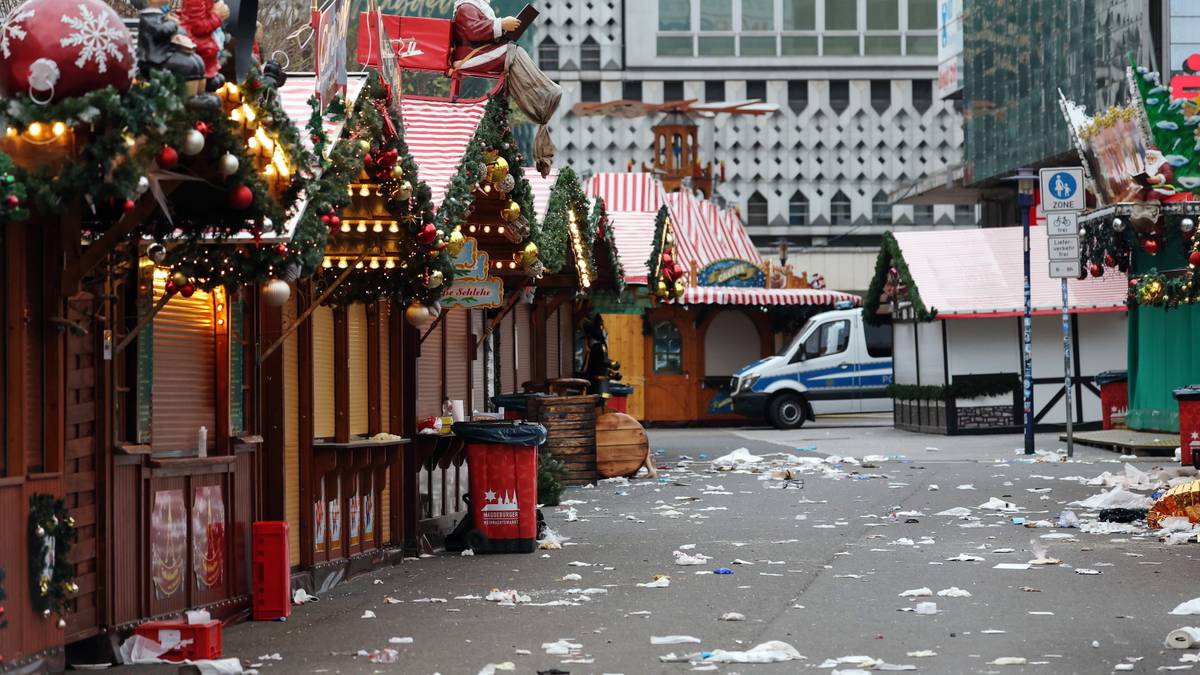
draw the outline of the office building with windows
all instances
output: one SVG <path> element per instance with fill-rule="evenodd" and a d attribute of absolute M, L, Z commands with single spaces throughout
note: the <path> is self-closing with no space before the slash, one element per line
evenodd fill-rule
<path fill-rule="evenodd" d="M 704 102 L 762 99 L 779 107 L 777 112 L 761 116 L 720 115 L 699 119 L 701 160 L 722 164 L 716 195 L 739 207 L 753 239 L 767 255 L 775 251 L 780 238 L 790 242 L 789 261 L 796 270 L 823 274 L 832 288 L 864 291 L 870 279 L 881 233 L 890 229 L 975 226 L 977 209 L 969 205 L 894 206 L 888 196 L 901 187 L 961 163 L 962 120 L 953 103 L 937 97 L 937 0 L 567 0 L 546 5 L 534 42 L 538 64 L 564 87 L 564 101 L 553 127 L 562 161 L 583 172 L 620 171 L 632 160 L 637 167 L 651 162 L 652 127 L 662 115 L 653 114 L 629 118 L 577 116 L 570 110 L 575 103 L 623 99 L 656 103 L 693 99 Z"/>

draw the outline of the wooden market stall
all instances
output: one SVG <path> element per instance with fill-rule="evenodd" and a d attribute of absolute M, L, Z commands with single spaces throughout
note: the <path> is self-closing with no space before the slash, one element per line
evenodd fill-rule
<path fill-rule="evenodd" d="M 587 192 L 604 200 L 616 248 L 625 276 L 626 289 L 618 296 L 601 297 L 598 301 L 610 338 L 610 355 L 621 364 L 627 381 L 635 387 L 629 411 L 642 420 L 658 422 L 735 419 L 729 390 L 730 376 L 739 368 L 774 352 L 779 333 L 797 328 L 805 317 L 843 302 L 858 303 L 858 297 L 834 291 L 808 288 L 767 288 L 767 269 L 735 212 L 690 192 L 666 193 L 654 174 L 629 172 L 593 175 Z"/>

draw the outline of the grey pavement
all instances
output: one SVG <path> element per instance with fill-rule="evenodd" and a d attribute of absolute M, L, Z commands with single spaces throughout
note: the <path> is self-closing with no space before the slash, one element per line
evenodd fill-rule
<path fill-rule="evenodd" d="M 443 555 L 406 562 L 334 588 L 315 604 L 297 607 L 288 623 L 238 624 L 225 630 L 225 652 L 264 673 L 477 673 L 488 664 L 511 662 L 516 673 L 680 673 L 693 671 L 692 664 L 659 662 L 665 653 L 747 649 L 768 639 L 789 642 L 808 660 L 773 665 L 718 665 L 721 673 L 831 673 L 817 668 L 827 659 L 863 654 L 928 673 L 1110 673 L 1121 663 L 1140 673 L 1190 665 L 1179 658 L 1198 654 L 1164 649 L 1164 634 L 1200 618 L 1169 616 L 1171 607 L 1200 595 L 1191 580 L 1200 546 L 1165 546 L 1152 536 L 1084 534 L 1076 530 L 1032 529 L 1011 524 L 1009 515 L 973 510 L 982 527 L 933 513 L 953 507 L 976 507 L 994 496 L 1018 504 L 1028 520 L 1052 519 L 1066 503 L 1101 491 L 1064 478 L 1124 469 L 1113 453 L 1080 447 L 1075 462 L 1028 462 L 1014 452 L 1022 440 L 1017 436 L 937 437 L 894 431 L 885 416 L 830 417 L 799 430 L 719 429 L 651 430 L 651 438 L 665 479 L 567 490 L 564 499 L 583 503 L 545 511 L 551 526 L 570 539 L 566 548 L 527 555 Z M 707 461 L 741 446 L 756 454 L 887 456 L 897 458 L 840 479 L 810 473 L 798 489 L 756 475 L 713 471 Z M 499 587 L 529 594 L 532 604 L 571 599 L 577 606 L 502 606 L 478 598 Z M 1030 561 L 1035 540 L 1063 565 L 1022 570 L 993 570 L 994 564 Z M 901 598 L 904 590 L 926 587 L 936 591 L 954 586 L 970 592 L 970 597 Z M 687 544 L 712 559 L 702 566 L 676 566 L 672 552 Z M 355 652 L 392 647 L 400 652 L 397 664 L 372 664 Z M 566 638 L 583 648 L 567 657 L 547 655 L 541 645 Z M 651 645 L 651 636 L 693 635 L 701 644 Z M 922 601 L 936 601 L 939 612 L 931 617 L 898 611 Z M 638 587 L 664 573 L 672 578 L 668 588 Z M 1061 445 L 1053 436 L 1038 437 L 1039 446 L 1051 452 Z M 173 672 L 153 665 L 119 669 L 120 672 Z M 586 601 L 569 589 L 603 588 Z M 992 665 L 1004 657 L 1025 658 L 1027 665 Z M 947 562 L 961 553 L 984 558 L 981 562 Z M 745 614 L 745 622 L 720 621 L 726 611 Z M 1136 460 L 1136 466 L 1146 471 L 1166 460 Z M 412 637 L 412 644 L 388 645 L 391 637 Z M 1056 532 L 1074 536 L 1066 541 L 1040 538 Z M 731 567 L 733 575 L 712 575 L 715 567 Z M 277 652 L 282 661 L 262 661 L 256 657 Z M 1091 568 L 1101 575 L 1080 575 L 1074 568 Z M 578 521 L 567 522 L 567 508 L 576 510 Z M 927 649 L 936 656 L 908 656 Z"/>

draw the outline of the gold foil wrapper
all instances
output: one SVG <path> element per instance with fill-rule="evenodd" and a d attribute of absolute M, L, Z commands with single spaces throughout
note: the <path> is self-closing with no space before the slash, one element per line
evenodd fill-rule
<path fill-rule="evenodd" d="M 1171 517 L 1186 517 L 1193 523 L 1200 522 L 1200 479 L 1170 488 L 1154 505 L 1147 515 L 1147 522 L 1151 528 L 1160 528 L 1163 519 Z"/>

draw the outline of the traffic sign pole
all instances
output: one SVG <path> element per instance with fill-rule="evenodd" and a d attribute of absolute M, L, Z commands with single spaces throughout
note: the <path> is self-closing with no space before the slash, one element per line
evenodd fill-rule
<path fill-rule="evenodd" d="M 1073 427 L 1074 407 L 1072 347 L 1070 317 L 1069 278 L 1083 275 L 1079 252 L 1078 214 L 1085 206 L 1082 169 L 1077 167 L 1041 168 L 1039 175 L 1043 208 L 1047 214 L 1049 272 L 1051 277 L 1061 279 L 1062 305 L 1061 319 L 1062 324 L 1064 365 L 1065 413 L 1068 457 L 1073 457 L 1074 451 Z"/>

